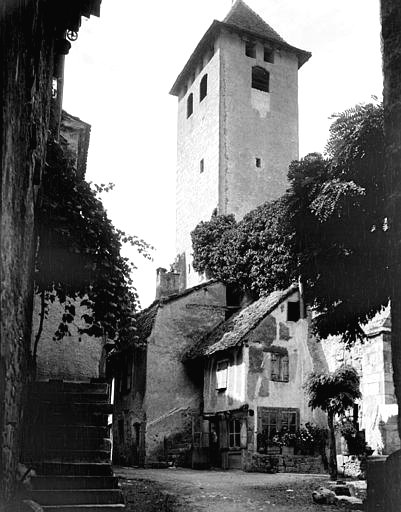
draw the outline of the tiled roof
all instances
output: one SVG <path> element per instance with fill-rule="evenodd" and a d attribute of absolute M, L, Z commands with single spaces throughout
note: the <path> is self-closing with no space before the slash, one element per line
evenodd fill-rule
<path fill-rule="evenodd" d="M 226 17 L 223 21 L 224 23 L 229 24 L 246 31 L 251 32 L 265 38 L 283 43 L 285 43 L 284 39 L 271 27 L 256 13 L 247 5 L 241 0 L 237 0 Z"/>
<path fill-rule="evenodd" d="M 149 307 L 139 312 L 136 316 L 136 327 L 137 331 L 136 334 L 141 342 L 145 341 L 151 334 L 159 307 L 159 301 L 154 301 Z"/>
<path fill-rule="evenodd" d="M 235 347 L 241 344 L 248 333 L 253 329 L 271 312 L 282 302 L 293 293 L 298 290 L 298 285 L 294 284 L 283 291 L 275 291 L 270 294 L 259 299 L 243 309 L 239 312 L 220 324 L 209 334 L 203 338 L 193 347 L 187 353 L 185 359 L 193 359 L 204 356 L 208 356 L 214 353 Z"/>

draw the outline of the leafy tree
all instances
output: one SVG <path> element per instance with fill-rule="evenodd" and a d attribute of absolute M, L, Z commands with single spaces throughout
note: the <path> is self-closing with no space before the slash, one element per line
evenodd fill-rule
<path fill-rule="evenodd" d="M 106 335 L 120 345 L 133 339 L 135 331 L 134 315 L 138 304 L 138 297 L 132 281 L 131 275 L 134 265 L 121 255 L 122 243 L 129 243 L 148 259 L 150 246 L 136 237 L 132 237 L 116 229 L 108 218 L 102 203 L 97 197 L 97 193 L 110 189 L 110 185 L 95 186 L 93 190 L 90 184 L 78 176 L 59 144 L 53 141 L 49 143 L 47 155 L 47 166 L 42 180 L 41 203 L 37 213 L 37 230 L 39 242 L 36 260 L 35 287 L 41 301 L 40 323 L 33 350 L 33 361 L 35 365 L 38 345 L 48 304 L 57 299 L 64 305 L 65 310 L 55 335 L 59 339 L 69 332 L 68 326 L 73 321 L 76 314 L 76 301 L 89 309 L 83 316 L 86 326 L 79 331 L 92 336 Z"/>
<path fill-rule="evenodd" d="M 291 281 L 294 265 L 294 259 L 290 252 L 292 237 L 287 225 L 285 199 L 280 199 L 270 203 L 268 202 L 247 214 L 240 222 L 236 222 L 233 215 L 213 215 L 210 221 L 200 223 L 191 234 L 192 238 L 194 254 L 193 266 L 196 271 L 205 273 L 209 276 L 218 279 L 227 284 L 234 284 L 256 296 L 266 293 L 278 288 L 286 287 Z"/>
<path fill-rule="evenodd" d="M 313 409 L 320 408 L 327 413 L 328 426 L 330 431 L 329 442 L 330 455 L 329 458 L 329 471 L 332 479 L 337 479 L 337 468 L 334 419 L 336 415 L 343 415 L 345 411 L 354 405 L 356 399 L 360 398 L 359 383 L 359 376 L 354 368 L 347 366 L 342 366 L 331 374 L 323 373 L 314 373 L 309 376 L 305 384 L 305 388 L 309 397 L 309 406 Z"/>
<path fill-rule="evenodd" d="M 208 223 L 202 223 L 192 233 L 194 253 L 194 268 L 227 283 L 234 282 L 258 295 L 282 288 L 300 277 L 304 283 L 306 301 L 320 312 L 315 322 L 319 335 L 325 337 L 329 334 L 342 334 L 345 341 L 351 343 L 358 337 L 363 337 L 362 325 L 376 314 L 389 300 L 388 254 L 386 246 L 388 236 L 385 215 L 383 112 L 382 106 L 372 103 L 367 105 L 359 105 L 340 114 L 334 115 L 325 157 L 315 152 L 291 164 L 288 175 L 290 187 L 282 198 L 255 209 L 236 224 L 232 217 L 214 218 Z"/>
<path fill-rule="evenodd" d="M 298 270 L 305 284 L 305 299 L 321 313 L 317 320 L 317 330 L 323 338 L 329 334 L 343 334 L 344 340 L 351 343 L 358 337 L 363 337 L 361 326 L 374 316 L 389 301 L 388 253 L 386 249 L 388 234 L 385 220 L 384 157 L 383 110 L 380 105 L 368 104 L 355 107 L 335 116 L 326 150 L 327 156 L 312 154 L 299 161 L 292 163 L 289 170 L 290 187 L 286 195 L 287 211 L 294 234 L 292 249 L 297 260 Z"/>

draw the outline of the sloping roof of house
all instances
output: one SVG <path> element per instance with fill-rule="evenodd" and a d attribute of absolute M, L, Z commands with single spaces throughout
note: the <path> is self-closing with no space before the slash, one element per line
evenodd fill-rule
<path fill-rule="evenodd" d="M 185 359 L 194 359 L 200 357 L 209 356 L 217 352 L 226 350 L 240 345 L 244 340 L 247 334 L 253 329 L 270 313 L 280 305 L 285 299 L 298 290 L 298 285 L 294 284 L 283 291 L 275 291 L 268 295 L 262 297 L 243 309 L 239 312 L 220 324 L 209 334 L 203 338 L 193 347 L 187 353 Z"/>
<path fill-rule="evenodd" d="M 281 48 L 296 54 L 298 58 L 298 67 L 300 68 L 311 57 L 311 53 L 293 46 L 289 44 L 242 0 L 237 0 L 232 7 L 223 22 L 214 20 L 204 35 L 175 81 L 169 93 L 178 96 L 183 82 L 186 81 L 207 50 L 213 43 L 217 36 L 223 28 L 255 38 L 273 43 L 276 47 Z"/>

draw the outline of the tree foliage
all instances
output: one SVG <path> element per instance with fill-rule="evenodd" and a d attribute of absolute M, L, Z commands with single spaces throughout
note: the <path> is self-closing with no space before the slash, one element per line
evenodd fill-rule
<path fill-rule="evenodd" d="M 226 283 L 236 283 L 258 295 L 282 288 L 300 277 L 305 285 L 305 300 L 320 313 L 316 320 L 316 329 L 323 338 L 330 334 L 343 334 L 344 340 L 350 343 L 363 335 L 360 325 L 372 318 L 389 299 L 387 236 L 384 206 L 386 199 L 383 174 L 384 160 L 383 111 L 381 104 L 372 103 L 357 106 L 342 113 L 334 115 L 325 156 L 313 153 L 291 164 L 288 172 L 289 188 L 283 197 L 253 210 L 238 223 L 232 216 L 218 216 L 197 226 L 192 234 L 194 254 L 194 268 Z"/>
<path fill-rule="evenodd" d="M 227 284 L 234 284 L 257 296 L 275 289 L 285 287 L 290 284 L 293 273 L 294 261 L 290 251 L 292 239 L 292 232 L 288 229 L 285 211 L 285 202 L 282 198 L 271 203 L 267 202 L 249 213 L 240 221 L 236 222 L 233 215 L 213 215 L 210 221 L 200 223 L 191 234 L 192 238 L 194 254 L 193 267 L 199 272 L 204 272 L 208 275 L 218 279 Z"/>
<path fill-rule="evenodd" d="M 359 388 L 360 380 L 358 374 L 354 368 L 345 365 L 340 367 L 330 374 L 326 373 L 312 373 L 308 378 L 304 386 L 308 395 L 309 399 L 308 405 L 313 409 L 320 408 L 327 413 L 328 424 L 330 432 L 329 441 L 330 454 L 329 461 L 329 468 L 330 474 L 333 479 L 337 478 L 336 444 L 335 439 L 335 430 L 334 419 L 335 415 L 343 415 L 346 411 L 354 405 L 356 399 L 360 398 L 361 394 Z"/>
<path fill-rule="evenodd" d="M 340 415 L 344 414 L 346 410 L 354 405 L 356 399 L 361 397 L 359 388 L 360 380 L 357 372 L 353 367 L 344 365 L 335 370 L 333 373 L 312 373 L 308 378 L 305 384 L 305 388 L 309 398 L 308 404 L 312 409 L 319 408 L 326 412 Z"/>
<path fill-rule="evenodd" d="M 138 238 L 127 235 L 113 226 L 97 194 L 111 188 L 111 184 L 93 187 L 78 176 L 59 144 L 54 141 L 48 144 L 47 165 L 42 181 L 41 204 L 37 214 L 37 230 L 39 242 L 36 260 L 35 287 L 42 300 L 42 324 L 47 304 L 57 299 L 64 305 L 65 309 L 55 336 L 61 338 L 68 333 L 68 325 L 73 321 L 76 314 L 76 301 L 89 309 L 83 316 L 86 325 L 79 332 L 93 336 L 105 335 L 120 344 L 132 340 L 135 333 L 134 314 L 138 304 L 138 297 L 132 281 L 131 275 L 134 265 L 121 255 L 122 243 L 129 243 L 148 259 L 150 246 Z"/>
<path fill-rule="evenodd" d="M 334 116 L 326 149 L 327 158 L 314 154 L 291 164 L 289 172 L 290 189 L 287 194 L 288 213 L 295 234 L 293 250 L 298 262 L 299 271 L 305 283 L 305 299 L 323 314 L 316 319 L 319 335 L 344 334 L 345 341 L 351 342 L 357 337 L 363 336 L 360 325 L 372 318 L 389 301 L 387 237 L 385 218 L 385 200 L 383 171 L 384 161 L 383 111 L 381 106 L 373 104 L 361 105 Z"/>

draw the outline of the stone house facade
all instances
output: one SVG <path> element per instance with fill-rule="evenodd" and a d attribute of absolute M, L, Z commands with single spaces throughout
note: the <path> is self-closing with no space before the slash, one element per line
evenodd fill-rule
<path fill-rule="evenodd" d="M 16 485 L 16 467 L 19 459 L 26 385 L 29 380 L 30 345 L 33 297 L 33 279 L 35 240 L 34 221 L 48 135 L 53 122 L 57 123 L 60 112 L 61 90 L 58 99 L 54 97 L 53 84 L 59 80 L 57 71 L 61 71 L 64 55 L 69 44 L 65 39 L 66 30 L 78 31 L 82 15 L 99 15 L 100 0 L 79 1 L 72 3 L 64 0 L 56 3 L 47 1 L 3 0 L 0 5 L 0 65 L 2 72 L 0 83 L 0 99 L 2 107 L 0 116 L 1 218 L 1 248 L 0 383 L 0 510 L 13 498 Z"/>
<path fill-rule="evenodd" d="M 319 353 L 317 349 L 311 350 L 311 344 L 316 342 L 310 333 L 310 323 L 303 313 L 303 308 L 298 286 L 294 285 L 286 290 L 275 292 L 250 304 L 219 326 L 188 353 L 188 358 L 203 361 L 204 371 L 203 400 L 203 442 L 206 447 L 204 455 L 210 464 L 227 469 L 233 468 L 251 470 L 258 464 L 258 454 L 277 454 L 277 448 L 273 446 L 272 440 L 277 433 L 284 430 L 292 434 L 303 424 L 310 422 L 324 425 L 324 416 L 310 409 L 307 404 L 308 400 L 303 387 L 306 378 L 321 362 L 315 361 Z"/>
<path fill-rule="evenodd" d="M 298 158 L 298 70 L 310 57 L 310 53 L 291 46 L 284 39 L 241 0 L 237 0 L 223 22 L 213 21 L 175 81 L 170 93 L 178 97 L 176 200 L 176 238 L 177 270 L 181 274 L 181 289 L 198 284 L 201 278 L 192 268 L 192 250 L 190 233 L 200 221 L 209 219 L 215 209 L 221 214 L 234 214 L 238 219 L 252 209 L 283 194 L 287 186 L 287 169 L 291 161 Z"/>
<path fill-rule="evenodd" d="M 178 293 L 178 275 L 158 269 L 158 297 L 152 305 L 137 315 L 138 341 L 110 361 L 110 370 L 115 376 L 113 431 L 114 442 L 113 449 L 114 462 L 133 464 L 152 464 L 165 459 L 168 449 L 178 444 L 191 444 L 194 418 L 198 418 L 201 410 L 202 396 L 202 367 L 198 365 L 189 368 L 182 363 L 182 358 L 195 341 L 211 330 L 225 318 L 226 292 L 224 286 L 216 282 L 208 282 Z"/>

